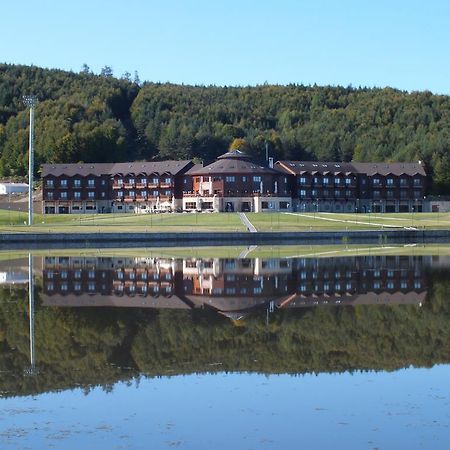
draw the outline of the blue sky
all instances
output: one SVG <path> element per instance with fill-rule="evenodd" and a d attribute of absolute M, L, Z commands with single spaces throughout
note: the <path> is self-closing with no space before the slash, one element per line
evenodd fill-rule
<path fill-rule="evenodd" d="M 104 65 L 112 66 L 116 76 L 137 70 L 141 80 L 194 84 L 239 85 L 302 83 L 323 85 L 390 86 L 406 90 L 430 90 L 436 93 L 450 94 L 450 1 L 382 0 L 372 1 L 332 0 L 230 0 L 226 1 L 202 0 L 97 0 L 69 2 L 53 0 L 17 0 L 3 2 L 0 32 L 0 61 L 79 71 L 84 62 L 97 74 Z"/>

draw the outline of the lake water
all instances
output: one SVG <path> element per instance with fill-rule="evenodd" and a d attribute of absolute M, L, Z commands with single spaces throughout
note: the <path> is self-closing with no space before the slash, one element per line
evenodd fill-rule
<path fill-rule="evenodd" d="M 167 448 L 198 449 L 447 449 L 450 445 L 450 257 L 409 253 L 325 258 L 182 258 L 134 256 L 118 254 L 15 256 L 4 257 L 0 263 L 0 448 L 9 449 L 163 449 Z M 33 274 L 29 291 L 29 271 Z"/>

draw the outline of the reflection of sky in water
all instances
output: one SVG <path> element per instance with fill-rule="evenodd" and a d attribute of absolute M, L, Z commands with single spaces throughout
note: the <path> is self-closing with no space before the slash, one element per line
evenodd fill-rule
<path fill-rule="evenodd" d="M 116 384 L 110 394 L 98 388 L 86 395 L 80 390 L 39 395 L 34 397 L 14 398 L 0 401 L 0 444 L 2 448 L 48 448 L 52 445 L 56 448 L 72 449 L 89 448 L 102 449 L 119 448 L 148 449 L 172 448 L 216 450 L 223 449 L 396 449 L 447 449 L 450 436 L 450 413 L 448 391 L 450 365 L 424 369 L 407 369 L 389 373 L 324 374 L 299 376 L 242 374 L 195 375 L 142 380 L 139 385 Z"/>

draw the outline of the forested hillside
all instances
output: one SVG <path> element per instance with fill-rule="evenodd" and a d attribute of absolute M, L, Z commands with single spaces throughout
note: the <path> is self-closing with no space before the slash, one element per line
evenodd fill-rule
<path fill-rule="evenodd" d="M 28 117 L 21 100 L 23 94 L 35 93 L 40 100 L 36 115 L 36 142 L 37 162 L 97 162 L 141 159 L 194 158 L 209 160 L 224 152 L 235 138 L 242 138 L 247 151 L 261 159 L 266 141 L 274 158 L 371 161 L 424 161 L 433 177 L 433 192 L 450 193 L 450 97 L 423 92 L 409 93 L 388 88 L 380 89 L 304 86 L 300 85 L 243 87 L 213 87 L 147 83 L 140 85 L 127 79 L 116 79 L 108 72 L 98 75 L 87 72 L 75 73 L 24 66 L 0 65 L 0 176 L 18 176 L 26 173 L 27 131 Z"/>

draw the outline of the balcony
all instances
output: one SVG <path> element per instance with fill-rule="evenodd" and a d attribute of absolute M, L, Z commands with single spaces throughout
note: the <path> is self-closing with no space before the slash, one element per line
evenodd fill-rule
<path fill-rule="evenodd" d="M 124 185 L 123 185 L 125 189 L 132 189 L 136 186 L 135 185 L 134 183 L 124 183 Z"/>
<path fill-rule="evenodd" d="M 122 184 L 113 184 L 112 187 L 112 189 L 123 189 L 124 185 Z"/>
<path fill-rule="evenodd" d="M 124 202 L 133 202 L 137 199 L 134 197 L 127 196 L 123 198 Z"/>
<path fill-rule="evenodd" d="M 160 185 L 161 188 L 171 188 L 173 187 L 173 183 L 171 183 L 161 182 Z"/>

